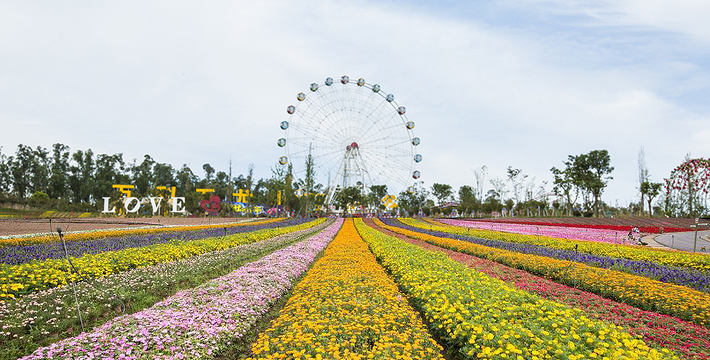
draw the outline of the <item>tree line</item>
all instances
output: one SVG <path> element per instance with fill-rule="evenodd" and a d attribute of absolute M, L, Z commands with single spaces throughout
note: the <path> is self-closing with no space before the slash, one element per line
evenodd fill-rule
<path fill-rule="evenodd" d="M 122 195 L 112 188 L 113 184 L 133 184 L 132 196 L 140 197 L 165 195 L 165 190 L 157 190 L 158 186 L 177 187 L 177 196 L 185 196 L 187 209 L 191 213 L 200 213 L 199 201 L 217 195 L 223 200 L 234 200 L 232 194 L 240 189 L 251 192 L 250 203 L 272 207 L 278 203 L 278 192 L 282 192 L 282 204 L 289 210 L 300 210 L 303 201 L 294 195 L 295 190 L 303 185 L 294 180 L 289 167 L 277 164 L 272 169 L 272 178 L 254 179 L 252 163 L 244 175 L 232 176 L 231 162 L 228 171 L 219 171 L 207 162 L 201 166 L 202 176 L 198 175 L 186 163 L 175 169 L 171 164 L 159 162 L 147 154 L 140 160 L 127 161 L 122 153 L 112 154 L 96 154 L 91 149 L 71 151 L 67 145 L 56 143 L 50 149 L 19 144 L 14 154 L 5 154 L 0 146 L 0 203 L 10 203 L 29 204 L 37 207 L 65 211 L 101 211 L 102 197 L 111 197 L 112 201 Z M 199 194 L 195 189 L 214 189 L 215 193 Z M 230 209 L 223 207 L 223 214 L 229 213 Z M 313 204 L 318 202 L 310 197 Z"/>
<path fill-rule="evenodd" d="M 607 150 L 594 150 L 586 154 L 569 155 L 563 169 L 552 167 L 551 171 L 554 178 L 552 192 L 546 191 L 547 181 L 537 186 L 534 179 L 523 173 L 522 169 L 508 166 L 505 179 L 495 178 L 485 181 L 488 170 L 485 165 L 474 171 L 476 186 L 462 185 L 455 194 L 453 188 L 447 184 L 435 183 L 428 189 L 418 183 L 408 191 L 402 192 L 399 196 L 400 207 L 412 215 L 422 210 L 426 215 L 440 213 L 447 214 L 455 209 L 460 213 L 479 213 L 490 214 L 495 212 L 528 216 L 534 215 L 538 216 L 549 215 L 556 215 L 599 216 L 602 208 L 610 208 L 600 199 L 614 169 L 611 165 L 611 159 Z M 549 196 L 556 200 L 549 203 Z M 492 188 L 486 190 L 486 184 Z"/>

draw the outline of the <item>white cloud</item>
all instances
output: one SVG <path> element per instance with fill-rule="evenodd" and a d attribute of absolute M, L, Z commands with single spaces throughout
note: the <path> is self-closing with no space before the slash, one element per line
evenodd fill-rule
<path fill-rule="evenodd" d="M 569 155 L 608 148 L 617 171 L 607 193 L 609 200 L 635 196 L 636 151 L 645 144 L 650 172 L 660 178 L 677 164 L 686 152 L 708 156 L 709 114 L 693 112 L 664 95 L 704 85 L 681 77 L 691 73 L 707 77 L 707 67 L 690 59 L 628 62 L 602 38 L 580 41 L 574 37 L 513 30 L 506 25 L 429 13 L 424 9 L 381 3 L 263 1 L 172 6 L 163 3 L 137 4 L 131 8 L 124 4 L 58 5 L 51 11 L 24 4 L 4 7 L 0 13 L 0 57 L 5 65 L 0 70 L 0 141 L 6 153 L 19 143 L 48 146 L 56 142 L 107 153 L 124 152 L 128 158 L 141 158 L 144 153 L 177 166 L 188 162 L 197 174 L 205 161 L 224 171 L 231 154 L 237 173 L 246 171 L 247 163 L 256 163 L 256 176 L 270 176 L 269 168 L 281 154 L 274 141 L 282 135 L 276 125 L 286 117 L 285 109 L 308 84 L 344 74 L 378 82 L 408 108 L 408 116 L 418 124 L 414 132 L 422 138 L 422 180 L 460 185 L 475 183 L 471 169 L 487 163 L 493 176 L 502 177 L 509 164 L 537 178 L 538 184 Z M 638 10 L 640 3 L 628 1 L 622 6 L 596 8 L 568 5 L 567 9 L 626 26 L 651 26 L 701 37 L 701 25 L 694 14 L 684 28 L 678 22 L 683 11 L 672 11 L 660 20 L 664 6 L 654 3 L 660 10 Z M 691 136 L 686 129 L 692 126 L 699 132 Z"/>

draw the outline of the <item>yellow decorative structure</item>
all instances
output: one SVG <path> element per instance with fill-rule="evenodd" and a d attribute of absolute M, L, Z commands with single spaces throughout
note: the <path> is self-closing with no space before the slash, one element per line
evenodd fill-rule
<path fill-rule="evenodd" d="M 212 193 L 216 191 L 213 189 L 196 189 L 196 192 L 198 192 L 202 194 L 208 193 Z"/>
<path fill-rule="evenodd" d="M 396 200 L 397 200 L 396 196 L 392 195 L 385 195 L 381 200 L 383 204 L 388 210 L 393 209 L 398 207 Z"/>
<path fill-rule="evenodd" d="M 176 187 L 174 186 L 170 188 L 169 188 L 171 192 L 171 197 L 173 197 L 173 199 L 176 195 Z M 159 190 L 166 190 L 169 189 L 165 186 L 157 186 L 156 189 Z"/>
<path fill-rule="evenodd" d="M 248 202 L 248 198 L 253 197 L 253 193 L 252 195 L 248 189 L 245 193 L 243 189 L 239 189 L 239 192 L 237 193 L 232 193 L 234 194 L 232 195 L 237 197 L 237 202 L 244 203 Z"/>
<path fill-rule="evenodd" d="M 133 185 L 128 185 L 114 184 L 111 186 L 115 189 L 118 189 L 121 193 L 126 194 L 126 197 L 131 197 L 131 191 L 126 189 L 133 189 L 136 187 Z"/>

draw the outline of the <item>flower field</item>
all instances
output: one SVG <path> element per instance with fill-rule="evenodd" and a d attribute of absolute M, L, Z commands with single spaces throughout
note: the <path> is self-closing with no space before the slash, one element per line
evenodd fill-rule
<path fill-rule="evenodd" d="M 529 235 L 534 235 L 558 238 L 572 239 L 602 242 L 616 244 L 625 244 L 627 240 L 627 232 L 616 230 L 600 229 L 543 225 L 532 225 L 524 224 L 483 221 L 470 221 L 451 219 L 438 219 L 439 222 L 450 225 L 485 230 L 490 230 L 508 232 Z"/>
<path fill-rule="evenodd" d="M 76 285 L 79 303 L 83 313 L 83 321 L 87 328 L 92 328 L 116 316 L 142 310 L 182 289 L 188 289 L 214 278 L 225 275 L 247 262 L 302 239 L 322 229 L 328 223 L 324 223 L 314 227 L 292 232 L 259 242 L 208 253 L 172 262 L 134 269 L 88 282 L 81 282 Z M 0 302 L 0 342 L 5 350 L 0 359 L 13 359 L 30 353 L 40 346 L 45 346 L 62 339 L 79 335 L 81 331 L 80 323 L 76 315 L 75 301 L 71 287 L 64 286 L 39 291 L 22 297 L 14 301 Z"/>
<path fill-rule="evenodd" d="M 447 254 L 450 258 L 487 275 L 514 285 L 519 289 L 533 293 L 550 300 L 583 310 L 587 316 L 610 322 L 623 327 L 631 334 L 641 336 L 646 343 L 657 348 L 666 347 L 675 351 L 684 359 L 710 359 L 710 329 L 673 317 L 643 310 L 605 298 L 601 296 L 555 282 L 528 272 L 501 264 L 494 261 L 451 250 L 391 232 L 376 225 L 371 221 L 367 222 L 375 228 L 427 249 Z"/>
<path fill-rule="evenodd" d="M 253 347 L 253 356 L 249 359 L 312 358 L 359 359 L 443 359 L 439 354 L 442 349 L 431 337 L 417 314 L 409 305 L 404 294 L 400 293 L 396 285 L 386 274 L 355 229 L 350 219 L 344 225 L 339 234 L 318 261 L 294 290 L 291 298 L 269 329 L 262 333 Z"/>
<path fill-rule="evenodd" d="M 631 245 L 619 245 L 579 240 L 550 238 L 552 237 L 505 233 L 494 231 L 473 229 L 447 225 L 439 225 L 412 219 L 402 219 L 402 223 L 415 227 L 478 238 L 525 244 L 536 245 L 554 249 L 569 250 L 588 254 L 633 260 L 654 262 L 659 264 L 708 272 L 710 268 L 710 256 L 699 253 L 691 253 L 663 250 Z"/>
<path fill-rule="evenodd" d="M 319 252 L 329 243 L 343 222 L 339 221 L 317 235 L 267 255 L 224 276 L 192 289 L 181 291 L 145 310 L 110 321 L 102 326 L 73 338 L 67 339 L 38 350 L 22 359 L 71 358 L 148 358 L 197 359 L 207 357 L 217 353 L 233 339 L 238 338 L 264 313 L 268 310 L 270 305 L 289 289 L 293 280 L 306 270 Z"/>
<path fill-rule="evenodd" d="M 86 254 L 96 254 L 105 252 L 165 243 L 175 240 L 184 241 L 231 235 L 239 233 L 251 232 L 262 229 L 290 226 L 304 222 L 304 219 L 293 219 L 278 222 L 272 221 L 262 221 L 240 224 L 240 226 L 213 227 L 205 229 L 185 231 L 177 231 L 150 233 L 138 233 L 127 235 L 106 237 L 94 239 L 67 241 L 66 245 L 69 256 L 76 257 Z M 0 246 L 0 263 L 15 265 L 37 260 L 64 258 L 64 248 L 56 235 L 56 241 Z M 112 232 L 102 231 L 104 235 Z"/>
<path fill-rule="evenodd" d="M 423 232 L 419 232 L 379 223 L 389 230 L 419 239 L 440 246 L 496 261 L 512 267 L 518 268 L 576 287 L 638 307 L 645 310 L 654 311 L 673 316 L 704 326 L 710 325 L 710 294 L 694 290 L 690 288 L 661 282 L 644 277 L 632 275 L 617 271 L 597 268 L 570 261 L 553 259 L 541 256 L 521 253 L 480 245 L 465 241 L 435 236 Z"/>
<path fill-rule="evenodd" d="M 668 351 L 658 352 L 614 325 L 588 318 L 579 310 L 546 300 L 527 292 L 521 291 L 479 272 L 474 271 L 438 253 L 433 253 L 376 231 L 359 221 L 358 229 L 375 254 L 404 290 L 420 304 L 425 317 L 446 341 L 457 348 L 460 355 L 472 358 L 520 358 L 524 359 L 551 358 L 579 359 L 586 358 L 664 358 Z"/>
<path fill-rule="evenodd" d="M 135 268 L 164 263 L 213 251 L 223 250 L 231 247 L 259 241 L 288 232 L 313 226 L 325 219 L 314 221 L 290 227 L 274 229 L 264 229 L 249 233 L 207 238 L 185 242 L 177 241 L 121 250 L 104 252 L 97 254 L 85 254 L 72 260 L 73 266 L 61 259 L 50 259 L 15 265 L 0 264 L 0 300 L 17 297 L 47 288 L 65 285 L 69 283 L 98 278 Z"/>
<path fill-rule="evenodd" d="M 665 265 L 653 261 L 643 260 L 634 260 L 618 257 L 591 254 L 577 251 L 573 249 L 569 250 L 514 241 L 516 234 L 499 233 L 507 236 L 502 236 L 497 240 L 480 238 L 469 234 L 464 235 L 460 229 L 449 230 L 446 226 L 427 226 L 417 222 L 407 222 L 417 226 L 407 225 L 395 220 L 385 220 L 387 224 L 401 227 L 406 229 L 423 232 L 437 236 L 448 237 L 481 245 L 520 253 L 537 255 L 562 260 L 567 260 L 586 264 L 590 266 L 611 269 L 651 278 L 656 280 L 690 287 L 694 289 L 710 293 L 710 272 Z M 644 249 L 636 246 L 636 249 Z"/>
<path fill-rule="evenodd" d="M 15 264 L 4 264 L 0 276 L 7 300 L 0 302 L 0 360 L 18 359 L 406 359 L 710 359 L 710 298 L 704 270 L 691 266 L 669 265 L 659 251 L 640 252 L 641 248 L 594 241 L 500 232 L 406 219 L 290 220 L 233 227 L 130 235 L 72 241 L 73 263 L 79 274 L 70 273 L 65 260 L 52 258 L 56 250 L 50 242 L 8 245 L 7 249 L 37 246 L 39 257 Z M 74 290 L 74 283 L 82 320 L 77 319 Z M 57 283 L 47 283 L 45 274 L 52 274 Z M 685 264 L 701 264 L 693 256 Z M 604 246 L 620 251 L 610 254 Z"/>
<path fill-rule="evenodd" d="M 274 222 L 281 221 L 280 219 L 267 219 L 256 222 L 240 222 L 228 224 L 201 225 L 156 227 L 146 228 L 117 229 L 107 230 L 84 231 L 72 233 L 68 233 L 64 236 L 66 241 L 74 241 L 91 240 L 112 237 L 117 237 L 144 234 L 154 234 L 166 232 L 172 232 L 193 231 L 209 229 L 219 229 Z M 0 246 L 51 242 L 55 242 L 59 240 L 56 234 L 41 234 L 37 235 L 7 236 L 0 238 Z"/>
<path fill-rule="evenodd" d="M 598 229 L 603 229 L 624 232 L 628 233 L 632 228 L 637 227 L 644 233 L 659 233 L 662 227 L 664 232 L 671 232 L 688 231 L 689 226 L 693 224 L 693 220 L 685 218 L 645 218 L 641 217 L 629 218 L 569 218 L 565 217 L 555 218 L 526 218 L 512 217 L 514 218 L 482 219 L 476 221 L 496 223 L 513 223 L 540 226 L 555 226 L 575 228 Z"/>

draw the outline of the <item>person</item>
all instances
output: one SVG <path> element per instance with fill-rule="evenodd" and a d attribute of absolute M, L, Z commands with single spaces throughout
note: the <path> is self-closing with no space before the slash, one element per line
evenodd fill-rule
<path fill-rule="evenodd" d="M 633 234 L 633 229 L 631 229 L 628 234 L 628 239 L 629 243 L 633 244 L 635 243 L 634 232 Z"/>

